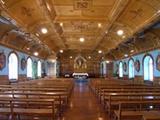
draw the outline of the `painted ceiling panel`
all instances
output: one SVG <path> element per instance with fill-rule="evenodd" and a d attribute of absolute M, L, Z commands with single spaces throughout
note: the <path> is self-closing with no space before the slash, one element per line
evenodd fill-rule
<path fill-rule="evenodd" d="M 87 51 L 91 53 L 97 53 L 98 50 L 102 50 L 104 55 L 110 54 L 111 52 L 120 47 L 127 41 L 134 41 L 139 36 L 135 36 L 140 32 L 145 31 L 148 27 L 160 20 L 160 0 L 1 0 L 0 5 L 1 15 L 5 18 L 10 21 L 15 21 L 15 23 L 11 22 L 11 25 L 7 25 L 4 23 L 0 23 L 0 27 L 4 29 L 0 29 L 0 36 L 3 36 L 15 26 L 14 30 L 18 30 L 17 37 L 21 32 L 24 42 L 22 43 L 17 40 L 11 41 L 9 42 L 7 36 L 6 44 L 11 44 L 14 46 L 18 43 L 21 49 L 26 50 L 27 47 L 37 45 L 42 49 L 42 54 L 46 53 L 46 56 L 52 53 L 58 53 L 62 49 L 67 51 L 70 50 L 77 50 L 83 53 Z M 119 36 L 117 34 L 117 30 L 123 30 L 123 35 Z M 48 29 L 46 34 L 42 33 L 42 28 Z M 84 43 L 80 42 L 80 38 L 84 38 Z M 43 46 L 48 46 L 43 52 Z M 156 31 L 154 34 L 159 37 Z M 146 46 L 150 42 L 145 42 Z M 27 40 L 28 44 L 24 44 Z M 33 42 L 29 44 L 30 41 L 35 41 Z M 0 40 L 3 41 L 5 44 L 5 40 Z"/>

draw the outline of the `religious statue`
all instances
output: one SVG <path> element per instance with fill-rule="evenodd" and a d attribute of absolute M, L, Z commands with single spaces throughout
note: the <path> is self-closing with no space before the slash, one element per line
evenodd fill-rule
<path fill-rule="evenodd" d="M 5 68 L 6 64 L 6 57 L 3 51 L 1 54 L 0 52 L 0 70 L 4 70 L 2 69 Z"/>
<path fill-rule="evenodd" d="M 26 62 L 25 58 L 22 58 L 21 61 L 21 70 L 24 70 L 26 67 Z"/>
<path fill-rule="evenodd" d="M 87 67 L 86 63 L 86 59 L 83 57 L 79 55 L 79 56 L 76 57 L 74 61 L 74 68 L 77 69 L 86 69 Z"/>
<path fill-rule="evenodd" d="M 156 67 L 159 72 L 160 70 L 160 54 L 159 54 L 156 59 Z"/>

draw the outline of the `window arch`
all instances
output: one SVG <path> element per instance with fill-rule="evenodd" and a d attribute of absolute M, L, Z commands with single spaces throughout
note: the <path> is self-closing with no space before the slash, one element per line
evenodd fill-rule
<path fill-rule="evenodd" d="M 41 61 L 38 61 L 38 77 L 41 77 Z"/>
<path fill-rule="evenodd" d="M 100 65 L 100 74 L 102 78 L 103 75 L 103 62 L 101 62 Z"/>
<path fill-rule="evenodd" d="M 134 78 L 135 77 L 134 70 L 134 60 L 132 59 L 130 59 L 128 64 L 129 68 L 129 78 Z"/>
<path fill-rule="evenodd" d="M 34 61 L 32 65 L 32 78 L 36 79 L 37 77 L 37 68 L 38 64 L 37 66 L 38 62 L 36 61 Z"/>
<path fill-rule="evenodd" d="M 18 58 L 16 54 L 17 53 L 12 52 L 9 56 L 9 61 L 8 68 L 9 66 L 8 70 L 9 68 L 9 73 L 8 76 L 9 74 L 9 79 L 18 79 Z"/>
<path fill-rule="evenodd" d="M 32 59 L 29 57 L 27 60 L 27 77 L 32 78 Z"/>
<path fill-rule="evenodd" d="M 144 57 L 143 62 L 143 66 L 144 76 L 144 80 L 154 81 L 153 80 L 153 58 L 149 55 L 148 55 Z"/>
<path fill-rule="evenodd" d="M 121 61 L 119 64 L 119 77 L 123 77 L 123 63 Z"/>

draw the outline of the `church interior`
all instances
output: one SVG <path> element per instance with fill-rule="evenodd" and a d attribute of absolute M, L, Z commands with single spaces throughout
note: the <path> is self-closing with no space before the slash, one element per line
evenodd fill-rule
<path fill-rule="evenodd" d="M 0 0 L 0 120 L 160 120 L 160 0 Z"/>

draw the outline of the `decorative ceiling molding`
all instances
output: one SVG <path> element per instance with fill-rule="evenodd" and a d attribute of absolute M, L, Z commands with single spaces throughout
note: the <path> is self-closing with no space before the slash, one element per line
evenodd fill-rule
<path fill-rule="evenodd" d="M 125 51 L 126 48 L 133 48 L 138 51 L 142 47 L 137 45 L 137 40 L 133 39 L 132 38 L 143 31 L 150 26 L 160 19 L 160 1 L 156 0 L 97 0 L 23 0 L 19 1 L 7 0 L 2 3 L 0 1 L 0 5 L 1 15 L 3 16 L 8 20 L 8 24 L 10 23 L 17 28 L 11 28 L 11 26 L 4 25 L 4 21 L 0 18 L 0 23 L 2 23 L 3 28 L 0 32 L 0 37 L 7 36 L 7 33 L 13 29 L 17 31 L 17 35 L 23 36 L 24 42 L 28 41 L 28 44 L 20 46 L 25 50 L 30 45 L 38 45 L 42 50 L 47 51 L 46 56 L 53 52 L 58 53 L 62 49 L 68 53 L 68 50 L 75 51 L 79 51 L 75 54 L 81 53 L 85 54 L 85 52 L 92 54 L 96 56 L 104 56 L 109 54 L 117 48 L 121 49 L 121 51 Z M 118 30 L 123 30 L 124 33 L 123 36 L 118 36 L 117 33 Z M 41 29 L 46 28 L 48 32 L 47 34 L 42 34 Z M 80 42 L 81 36 L 85 39 L 84 43 Z M 103 54 L 99 55 L 97 50 L 102 50 Z M 144 37 L 141 34 L 140 38 L 135 38 L 140 40 Z M 114 55 L 108 55 L 113 57 L 117 57 L 114 52 Z M 147 44 L 149 40 L 145 39 L 146 45 Z M 156 44 L 152 44 L 154 48 Z M 67 54 L 72 54 L 72 51 Z M 128 42 L 129 40 L 134 42 Z M 47 45 L 48 47 L 44 46 Z"/>
<path fill-rule="evenodd" d="M 92 9 L 92 0 L 74 0 L 74 9 L 77 10 L 88 10 Z"/>

